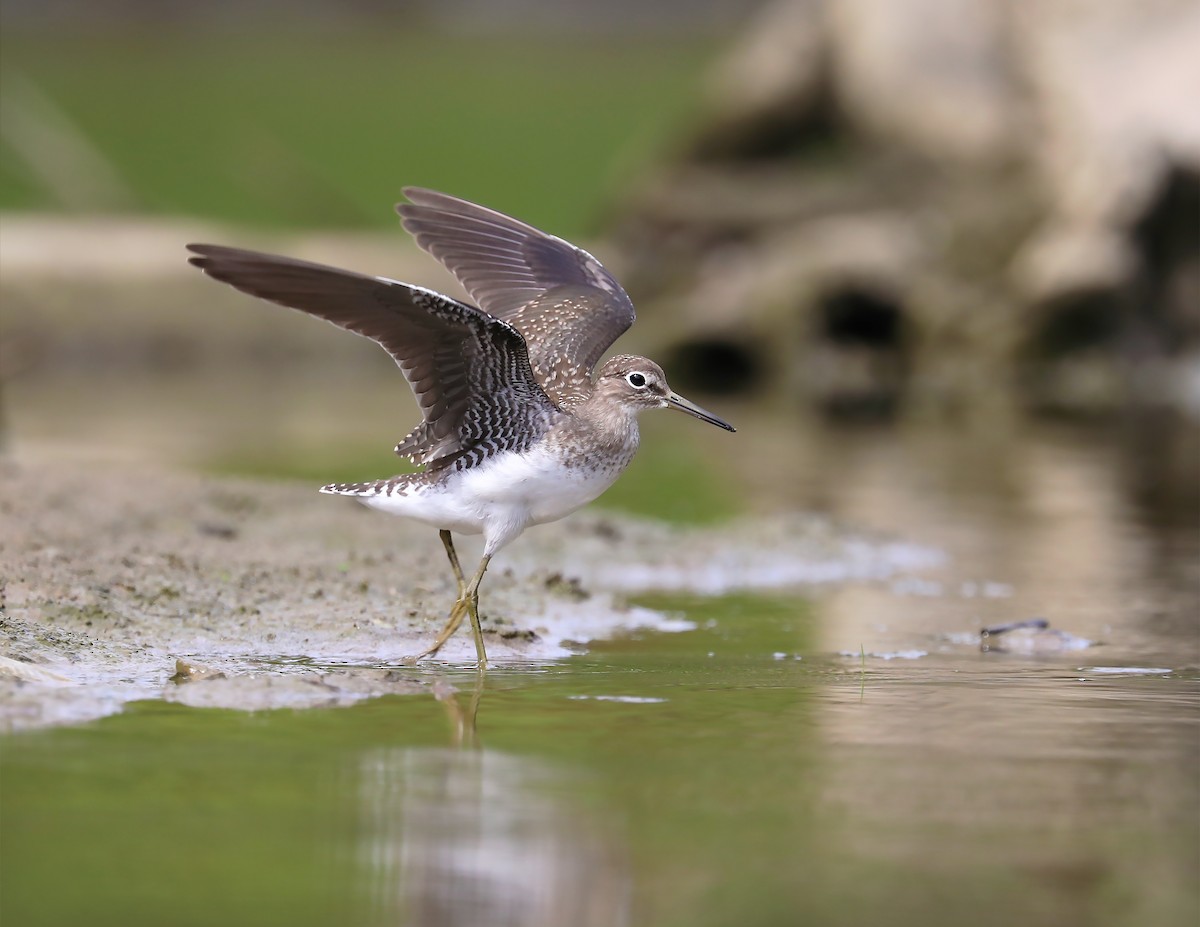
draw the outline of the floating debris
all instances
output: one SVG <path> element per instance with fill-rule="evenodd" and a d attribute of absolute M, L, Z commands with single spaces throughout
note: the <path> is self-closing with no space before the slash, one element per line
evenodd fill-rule
<path fill-rule="evenodd" d="M 928 651 L 917 649 L 899 650 L 901 651 L 879 652 L 868 652 L 864 653 L 860 651 L 839 651 L 839 656 L 861 660 L 864 656 L 889 661 L 896 659 L 915 660 L 929 655 Z"/>
<path fill-rule="evenodd" d="M 1098 675 L 1134 676 L 1167 675 L 1173 673 L 1173 669 L 1152 667 L 1126 667 L 1104 666 L 1096 666 L 1092 667 L 1080 667 L 1079 672 L 1087 672 Z"/>
<path fill-rule="evenodd" d="M 1032 653 L 1055 653 L 1085 649 L 1094 645 L 1094 641 L 1050 627 L 1050 622 L 1044 618 L 1037 617 L 983 628 L 980 632 L 980 649 L 985 652 Z"/>
<path fill-rule="evenodd" d="M 196 663 L 192 663 L 177 657 L 175 667 L 175 673 L 170 677 L 170 681 L 180 684 L 207 679 L 225 678 L 226 674 L 222 670 Z"/>

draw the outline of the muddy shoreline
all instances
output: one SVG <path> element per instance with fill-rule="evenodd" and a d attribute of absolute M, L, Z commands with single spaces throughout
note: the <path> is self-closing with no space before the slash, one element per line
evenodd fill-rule
<path fill-rule="evenodd" d="M 7 459 L 0 470 L 0 504 L 3 598 L 0 616 L 0 729 L 22 729 L 104 716 L 132 700 L 159 698 L 205 706 L 256 709 L 347 704 L 374 695 L 427 691 L 441 667 L 473 661 L 473 644 L 464 632 L 448 643 L 439 661 L 414 671 L 402 663 L 432 640 L 455 596 L 453 581 L 435 531 L 376 514 L 346 500 L 323 498 L 305 485 L 206 476 L 147 467 L 28 458 Z M 672 631 L 691 627 L 684 618 L 628 604 L 627 595 L 655 589 L 708 592 L 883 577 L 936 562 L 936 551 L 845 537 L 819 519 L 800 517 L 688 530 L 593 510 L 529 533 L 505 553 L 488 575 L 482 610 L 489 655 L 494 663 L 560 659 L 594 641 L 645 629 Z M 176 679 L 178 665 L 195 670 Z M 476 553 L 467 538 L 464 559 Z"/>

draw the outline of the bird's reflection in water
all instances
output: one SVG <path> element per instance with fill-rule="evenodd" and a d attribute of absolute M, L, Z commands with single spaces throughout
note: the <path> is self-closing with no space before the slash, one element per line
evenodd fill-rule
<path fill-rule="evenodd" d="M 425 927 L 564 927 L 611 927 L 630 923 L 631 883 L 622 847 L 569 801 L 569 776 L 536 761 L 481 748 L 474 724 L 482 689 L 463 694 L 444 684 L 434 694 L 446 709 L 454 731 L 452 748 L 398 748 L 373 751 L 363 758 L 361 769 L 361 849 L 370 880 L 371 903 L 381 922 Z"/>

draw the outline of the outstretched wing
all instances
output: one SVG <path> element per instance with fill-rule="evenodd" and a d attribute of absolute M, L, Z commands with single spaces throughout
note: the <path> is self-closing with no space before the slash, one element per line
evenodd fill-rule
<path fill-rule="evenodd" d="M 544 432 L 557 410 L 534 378 L 524 338 L 512 325 L 465 304 L 420 287 L 288 258 L 214 245 L 192 244 L 190 262 L 212 277 L 249 294 L 308 313 L 378 342 L 395 360 L 412 387 L 424 419 L 396 448 L 397 453 L 436 470 L 455 464 L 459 468 L 469 467 L 500 450 L 521 450 Z"/>
<path fill-rule="evenodd" d="M 418 188 L 404 188 L 410 202 L 396 206 L 404 226 L 420 245 L 451 271 L 484 311 L 515 326 L 525 336 L 534 372 L 544 389 L 560 406 L 567 407 L 586 397 L 591 388 L 590 372 L 601 356 L 635 320 L 634 306 L 621 286 L 593 256 L 561 239 L 495 211 L 445 194 Z"/>

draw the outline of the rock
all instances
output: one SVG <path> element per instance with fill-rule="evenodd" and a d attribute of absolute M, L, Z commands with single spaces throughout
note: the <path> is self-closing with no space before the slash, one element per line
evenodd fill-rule
<path fill-rule="evenodd" d="M 787 0 L 766 5 L 749 23 L 739 40 L 714 70 L 708 83 L 706 118 L 699 134 L 691 143 L 691 149 L 699 159 L 741 156 L 769 151 L 824 120 L 828 103 L 828 43 L 823 16 L 824 0 Z"/>
<path fill-rule="evenodd" d="M 218 669 L 177 658 L 175 665 L 175 673 L 170 677 L 171 681 L 180 684 L 208 679 L 225 678 L 225 673 Z"/>
<path fill-rule="evenodd" d="M 1128 241 L 1113 231 L 1088 225 L 1050 225 L 1030 236 L 1014 259 L 1010 272 L 1015 291 L 1023 305 L 1036 307 L 1050 304 L 1057 300 L 1095 293 L 1112 293 L 1120 290 L 1135 271 L 1139 259 Z"/>
<path fill-rule="evenodd" d="M 936 159 L 999 160 L 1010 157 L 1021 143 L 1021 116 L 1011 59 L 1005 54 L 1005 9 L 993 0 L 836 0 L 829 4 L 830 40 L 837 100 L 847 123 L 887 144 L 898 144 Z"/>
<path fill-rule="evenodd" d="M 762 11 L 714 72 L 706 119 L 675 159 L 643 184 L 616 227 L 635 299 L 661 303 L 657 330 L 650 311 L 643 332 L 701 388 L 701 370 L 733 371 L 711 382 L 719 389 L 783 388 L 829 409 L 855 409 L 837 397 L 872 397 L 866 405 L 885 410 L 934 407 L 995 410 L 998 401 L 1066 411 L 1111 412 L 1131 403 L 1190 404 L 1200 346 L 1200 97 L 1200 8 L 1185 0 L 1116 0 L 1100 5 L 1069 0 L 778 0 Z"/>
<path fill-rule="evenodd" d="M 67 677 L 41 666 L 0 655 L 0 678 L 22 682 L 49 685 L 72 685 L 71 680 Z"/>
<path fill-rule="evenodd" d="M 1200 69 L 1196 64 L 1200 41 L 1200 8 L 1187 0 L 1111 0 L 1103 4 L 1080 3 L 1075 0 L 1045 0 L 1016 7 L 1012 32 L 1022 76 L 1027 82 L 1040 131 L 1027 154 L 1041 172 L 1052 211 L 1060 222 L 1129 230 L 1145 214 L 1172 165 L 1200 171 Z"/>

